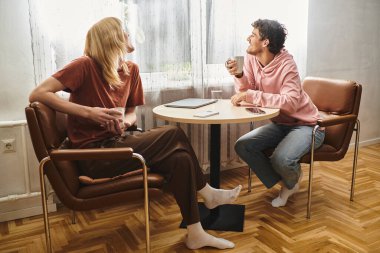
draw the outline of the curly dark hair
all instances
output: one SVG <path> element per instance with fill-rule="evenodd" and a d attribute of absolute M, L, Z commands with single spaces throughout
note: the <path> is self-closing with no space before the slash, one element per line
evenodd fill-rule
<path fill-rule="evenodd" d="M 268 48 L 271 53 L 275 54 L 279 53 L 282 48 L 284 47 L 284 43 L 286 39 L 287 34 L 288 34 L 287 30 L 284 25 L 275 20 L 261 19 L 259 19 L 252 23 L 253 28 L 259 29 L 258 30 L 262 41 L 263 40 L 268 39 L 269 43 Z"/>

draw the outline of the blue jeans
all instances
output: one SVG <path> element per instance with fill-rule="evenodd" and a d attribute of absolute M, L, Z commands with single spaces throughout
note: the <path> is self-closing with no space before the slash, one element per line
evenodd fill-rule
<path fill-rule="evenodd" d="M 292 189 L 298 181 L 300 175 L 301 169 L 299 161 L 302 156 L 310 151 L 312 139 L 313 126 L 292 126 L 270 123 L 254 130 L 240 137 L 235 144 L 235 150 L 240 157 L 244 160 L 266 187 L 270 188 L 281 180 L 288 189 Z M 325 135 L 324 131 L 318 129 L 316 133 L 315 144 L 316 149 L 322 145 Z M 268 158 L 263 151 L 274 147 L 274 153 Z"/>

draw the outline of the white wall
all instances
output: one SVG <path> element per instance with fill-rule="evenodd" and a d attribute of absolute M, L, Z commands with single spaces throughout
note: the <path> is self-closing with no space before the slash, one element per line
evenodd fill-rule
<path fill-rule="evenodd" d="M 25 119 L 24 109 L 28 102 L 28 94 L 35 85 L 34 78 L 33 57 L 31 47 L 31 36 L 29 22 L 29 9 L 27 0 L 19 0 L 15 1 L 9 0 L 0 0 L 0 89 L 0 121 L 8 121 Z"/>
<path fill-rule="evenodd" d="M 370 144 L 380 141 L 380 119 L 379 115 L 380 107 L 380 31 L 380 0 L 374 0 L 359 1 L 355 0 L 310 0 L 309 7 L 308 46 L 307 75 L 354 80 L 362 84 L 363 88 L 359 119 L 361 122 L 361 131 L 360 140 L 361 144 Z"/>
<path fill-rule="evenodd" d="M 28 102 L 28 96 L 31 90 L 35 87 L 33 61 L 33 54 L 31 44 L 31 35 L 29 21 L 29 8 L 27 0 L 0 0 L 0 143 L 2 146 L 2 140 L 15 139 L 14 144 L 15 152 L 3 152 L 3 147 L 0 148 L 0 221 L 30 216 L 42 213 L 39 192 L 38 163 L 31 144 L 27 127 L 25 123 L 25 114 L 24 109 Z M 50 198 L 49 210 L 55 210 L 55 206 Z"/>

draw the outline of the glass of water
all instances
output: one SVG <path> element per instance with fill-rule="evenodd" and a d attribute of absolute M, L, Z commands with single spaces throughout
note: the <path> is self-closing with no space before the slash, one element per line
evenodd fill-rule
<path fill-rule="evenodd" d="M 211 99 L 215 99 L 219 100 L 222 99 L 222 90 L 211 90 Z"/>

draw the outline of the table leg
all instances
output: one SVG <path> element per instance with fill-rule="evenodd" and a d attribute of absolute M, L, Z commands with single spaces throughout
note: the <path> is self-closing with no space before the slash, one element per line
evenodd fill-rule
<path fill-rule="evenodd" d="M 203 203 L 199 203 L 199 208 L 202 227 L 206 230 L 233 231 L 242 232 L 244 225 L 244 215 L 245 207 L 244 205 L 228 204 L 220 206 L 216 208 L 210 210 L 205 207 Z M 211 138 L 209 147 L 210 151 L 210 185 L 215 188 L 220 188 L 220 148 L 221 124 L 211 124 Z M 180 226 L 182 228 L 187 227 L 183 220 Z"/>
<path fill-rule="evenodd" d="M 220 143 L 221 129 L 221 125 L 219 124 L 212 124 L 211 127 L 211 135 L 209 147 L 210 157 L 210 185 L 215 188 L 220 188 Z"/>

